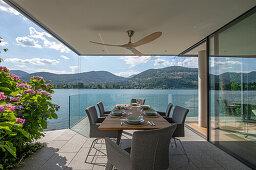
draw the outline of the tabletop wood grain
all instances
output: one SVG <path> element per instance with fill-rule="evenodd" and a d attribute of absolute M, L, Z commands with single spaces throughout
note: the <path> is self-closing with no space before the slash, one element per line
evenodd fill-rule
<path fill-rule="evenodd" d="M 135 106 L 129 106 L 128 109 L 124 110 L 127 113 L 123 116 L 113 116 L 112 114 L 108 115 L 104 121 L 103 121 L 99 127 L 100 130 L 147 130 L 158 129 L 170 126 L 170 123 L 163 118 L 163 117 L 158 114 L 157 116 L 145 116 L 142 109 L 139 108 L 141 107 Z M 124 123 L 121 127 L 121 120 L 127 119 L 125 118 L 130 117 L 137 117 L 139 116 L 143 116 L 144 122 L 144 123 L 137 125 L 132 125 L 128 124 L 124 121 L 123 121 Z M 148 121 L 152 121 L 155 125 L 156 126 L 151 126 L 148 122 Z M 115 109 L 116 108 L 112 109 L 115 110 Z"/>

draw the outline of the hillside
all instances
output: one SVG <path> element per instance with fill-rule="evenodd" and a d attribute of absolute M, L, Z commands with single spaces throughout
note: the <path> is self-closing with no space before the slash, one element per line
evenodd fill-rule
<path fill-rule="evenodd" d="M 153 77 L 163 77 L 161 76 L 172 78 L 178 79 L 184 77 L 191 77 L 192 79 L 197 81 L 197 77 L 198 69 L 196 68 L 190 68 L 178 66 L 170 66 L 172 67 L 168 67 L 159 69 L 150 69 L 140 73 L 134 76 L 133 79 L 149 79 Z M 196 77 L 193 76 L 197 75 L 196 76 Z"/>
<path fill-rule="evenodd" d="M 47 81 L 49 81 L 53 84 L 55 84 L 55 88 L 103 88 L 118 89 L 122 88 L 127 89 L 190 89 L 197 88 L 198 78 L 198 68 L 189 68 L 177 66 L 168 67 L 159 69 L 150 69 L 128 78 L 120 77 L 106 71 L 95 71 L 73 74 L 55 74 L 46 72 L 42 72 L 34 73 L 30 74 L 23 71 L 17 70 L 10 71 L 13 73 L 19 75 L 23 79 L 27 81 L 33 76 L 42 76 Z M 241 84 L 241 76 L 243 76 L 244 82 L 255 83 L 256 81 L 256 71 L 252 71 L 254 72 L 240 74 L 242 73 L 227 72 L 220 75 L 210 75 L 210 79 L 215 80 L 214 83 L 217 84 L 221 81 L 223 85 L 225 85 L 228 90 L 232 81 L 237 84 Z"/>
<path fill-rule="evenodd" d="M 197 86 L 198 73 L 198 69 L 196 68 L 189 68 L 177 66 L 171 66 L 173 67 L 168 67 L 160 69 L 150 69 L 143 72 L 135 76 L 127 81 L 132 85 L 137 87 L 150 88 L 196 88 Z"/>
<path fill-rule="evenodd" d="M 120 77 L 106 71 L 95 71 L 73 74 L 56 74 L 45 72 L 40 72 L 29 74 L 25 72 L 17 70 L 13 70 L 12 72 L 20 76 L 21 79 L 27 81 L 33 76 L 42 76 L 46 81 L 50 81 L 53 84 L 57 85 L 56 88 L 99 88 L 103 87 L 112 88 L 145 88 L 150 89 L 161 88 L 165 89 L 176 88 L 197 88 L 197 68 L 189 68 L 177 66 L 171 66 L 173 67 L 168 67 L 160 69 L 150 69 L 128 78 Z"/>
<path fill-rule="evenodd" d="M 26 76 L 30 74 L 24 71 L 18 70 L 12 70 L 10 71 L 13 75 L 14 74 L 20 77 L 21 78 L 25 77 Z"/>
<path fill-rule="evenodd" d="M 214 76 L 216 77 L 216 82 L 222 81 L 228 83 L 231 81 L 239 84 L 241 83 L 241 79 L 242 79 L 245 81 L 243 82 L 248 81 L 249 83 L 253 83 L 256 82 L 256 71 L 251 71 L 253 72 L 246 73 L 240 74 L 242 73 L 227 72 L 222 74 L 218 76 Z"/>
<path fill-rule="evenodd" d="M 46 72 L 39 72 L 30 74 L 22 71 L 16 70 L 14 70 L 10 71 L 14 74 L 19 75 L 22 80 L 23 78 L 26 82 L 27 81 L 33 76 L 42 76 L 47 81 L 51 81 L 51 83 L 56 84 L 73 84 L 79 82 L 86 84 L 93 83 L 98 83 L 117 82 L 124 81 L 128 80 L 126 78 L 117 76 L 109 72 L 105 71 L 94 71 L 81 73 L 73 74 L 57 74 Z"/>

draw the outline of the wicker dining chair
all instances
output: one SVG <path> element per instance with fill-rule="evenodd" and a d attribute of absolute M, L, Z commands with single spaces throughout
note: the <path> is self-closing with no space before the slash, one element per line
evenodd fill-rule
<path fill-rule="evenodd" d="M 139 105 L 144 105 L 145 103 L 145 99 L 137 99 L 137 103 L 141 104 Z"/>
<path fill-rule="evenodd" d="M 177 127 L 172 137 L 174 139 L 175 145 L 177 148 L 176 140 L 180 142 L 182 149 L 188 160 L 189 161 L 190 161 L 185 149 L 180 139 L 176 137 L 184 137 L 185 135 L 185 120 L 187 115 L 189 111 L 190 110 L 179 106 L 175 106 L 172 117 L 165 117 L 166 120 L 170 123 L 176 123 L 177 125 Z"/>
<path fill-rule="evenodd" d="M 141 105 L 144 105 L 145 103 L 145 99 L 138 99 L 132 98 L 130 102 L 132 104 L 133 103 L 137 103 Z"/>
<path fill-rule="evenodd" d="M 88 157 L 91 156 L 95 157 L 96 156 L 102 156 L 102 153 L 104 156 L 104 153 L 100 150 L 95 147 L 95 146 L 101 138 L 102 139 L 103 139 L 107 137 L 110 138 L 116 138 L 117 140 L 117 144 L 121 143 L 120 142 L 121 137 L 122 133 L 122 130 L 108 130 L 102 131 L 104 130 L 99 130 L 98 128 L 105 118 L 99 118 L 97 114 L 97 112 L 95 106 L 91 106 L 85 109 L 85 110 L 88 116 L 90 125 L 89 137 L 92 138 L 96 138 L 92 143 L 89 150 L 85 160 L 85 163 L 95 164 L 97 163 L 87 162 Z M 96 153 L 92 155 L 90 155 L 90 153 L 92 149 L 96 149 Z M 99 153 L 100 151 L 101 155 L 96 155 L 98 151 Z M 99 165 L 101 165 L 100 163 Z"/>
<path fill-rule="evenodd" d="M 169 148 L 170 140 L 176 128 L 176 124 L 174 124 L 165 128 L 155 130 L 139 131 L 133 132 L 132 145 L 130 153 L 125 150 L 121 149 L 120 146 L 115 143 L 108 138 L 105 139 L 107 152 L 108 163 L 113 165 L 119 170 L 163 170 L 169 168 Z"/>
<path fill-rule="evenodd" d="M 137 103 L 137 99 L 133 98 L 132 98 L 130 102 L 132 104 L 133 103 Z"/>
<path fill-rule="evenodd" d="M 171 110 L 173 106 L 173 105 L 174 104 L 170 103 L 167 105 L 166 112 L 162 112 L 158 111 L 156 112 L 158 113 L 162 116 L 165 117 L 169 117 L 170 115 Z"/>
<path fill-rule="evenodd" d="M 100 117 L 105 117 L 109 114 L 110 114 L 111 111 L 106 111 L 105 112 L 104 107 L 102 102 L 98 102 L 97 105 L 98 108 L 100 113 Z"/>

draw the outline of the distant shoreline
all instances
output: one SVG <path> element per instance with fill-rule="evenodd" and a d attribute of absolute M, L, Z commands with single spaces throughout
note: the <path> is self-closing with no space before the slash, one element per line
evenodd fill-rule
<path fill-rule="evenodd" d="M 95 88 L 51 88 L 54 90 L 70 90 L 74 89 L 77 90 L 81 89 L 82 90 L 198 90 L 198 88 L 180 88 L 166 89 L 162 89 L 158 88 L 154 89 L 146 89 L 148 88 L 140 89 L 135 89 L 137 88 L 132 89 L 128 89 L 122 88 L 124 89 L 119 89 L 107 88 L 109 89 L 103 88 L 99 89 Z M 210 90 L 221 91 L 240 91 L 239 89 L 233 90 L 229 90 L 227 89 L 223 90 L 219 89 L 219 90 L 214 89 L 210 89 Z M 249 89 L 251 90 L 247 90 L 250 91 L 256 91 L 256 89 Z"/>
<path fill-rule="evenodd" d="M 167 89 L 155 88 L 154 89 L 150 88 L 140 88 L 142 89 L 136 88 L 53 88 L 53 90 L 56 89 L 84 89 L 91 90 L 89 89 L 98 90 L 196 90 L 199 88 L 171 88 Z"/>

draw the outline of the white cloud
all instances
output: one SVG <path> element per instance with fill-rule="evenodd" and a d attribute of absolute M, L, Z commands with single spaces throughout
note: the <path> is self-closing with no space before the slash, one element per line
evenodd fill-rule
<path fill-rule="evenodd" d="M 71 71 L 61 70 L 47 69 L 38 69 L 32 71 L 41 72 L 48 72 L 58 74 L 71 74 L 78 73 L 78 66 L 70 66 L 69 69 L 70 67 Z"/>
<path fill-rule="evenodd" d="M 63 53 L 67 53 L 71 51 L 67 48 L 67 47 L 57 40 L 52 36 L 49 34 L 45 32 L 41 32 L 37 31 L 34 27 L 29 27 L 29 35 L 27 36 L 21 37 L 17 37 L 16 40 L 18 44 L 24 47 L 35 47 L 40 48 L 44 47 L 52 49 L 54 49 Z M 42 42 L 43 44 L 44 45 L 40 45 L 39 42 Z"/>
<path fill-rule="evenodd" d="M 5 62 L 16 63 L 26 64 L 39 65 L 55 65 L 59 63 L 59 61 L 58 60 L 50 59 L 34 58 L 28 59 L 12 58 L 8 58 L 4 60 Z"/>
<path fill-rule="evenodd" d="M 25 22 L 29 22 L 30 20 L 28 18 L 24 17 L 22 18 Z"/>
<path fill-rule="evenodd" d="M 66 56 L 62 55 L 60 57 L 66 60 L 70 60 L 70 58 Z"/>
<path fill-rule="evenodd" d="M 158 58 L 154 60 L 154 66 L 156 67 L 160 66 L 165 67 L 171 66 L 173 64 L 171 62 L 161 58 Z"/>
<path fill-rule="evenodd" d="M 57 50 L 63 53 L 68 53 L 70 50 L 64 45 L 57 40 L 52 36 L 49 34 L 45 32 L 40 32 L 35 29 L 36 28 L 30 27 L 29 29 L 30 35 L 29 35 L 31 38 L 38 39 L 43 41 L 44 46 L 48 48 Z"/>
<path fill-rule="evenodd" d="M 176 57 L 173 59 L 169 60 L 165 58 L 158 57 L 154 59 L 154 64 L 155 68 L 159 68 L 173 66 L 180 66 L 184 67 L 197 68 L 198 66 L 198 61 L 197 57 L 185 58 L 181 59 L 183 58 Z"/>
<path fill-rule="evenodd" d="M 126 57 L 121 57 L 122 61 L 123 60 L 132 67 L 136 66 L 137 65 L 146 63 L 151 60 L 155 62 L 154 63 L 155 68 L 159 68 L 173 66 L 179 66 L 197 68 L 198 66 L 198 61 L 197 57 L 183 58 L 185 59 L 179 58 L 181 57 L 176 57 L 171 59 L 165 58 L 167 57 L 155 56 L 124 56 Z"/>
<path fill-rule="evenodd" d="M 226 61 L 214 61 L 210 62 L 210 66 L 213 67 L 214 67 L 214 65 L 220 66 L 225 65 L 236 65 L 243 64 L 239 61 L 236 61 L 228 60 Z"/>
<path fill-rule="evenodd" d="M 210 70 L 211 74 L 219 75 L 220 74 L 227 72 L 239 72 L 240 74 L 241 70 L 240 65 L 243 64 L 239 61 L 233 60 L 227 60 L 222 58 L 218 58 L 216 59 L 210 60 L 210 65 L 211 69 Z"/>
<path fill-rule="evenodd" d="M 135 71 L 126 71 L 128 72 L 123 72 L 115 73 L 115 75 L 123 77 L 128 77 L 132 75 L 138 74 L 141 72 Z"/>
<path fill-rule="evenodd" d="M 0 3 L 0 10 L 6 12 L 16 15 L 20 15 L 20 13 L 18 11 L 11 7 L 3 1 L 1 0 Z"/>
<path fill-rule="evenodd" d="M 47 72 L 57 74 L 68 74 L 72 73 L 64 70 L 60 70 L 46 69 L 37 69 L 32 71 L 41 72 Z"/>
<path fill-rule="evenodd" d="M 71 69 L 71 73 L 78 73 L 78 66 L 70 66 L 69 68 Z"/>
<path fill-rule="evenodd" d="M 186 58 L 181 61 L 178 61 L 176 65 L 179 66 L 188 67 L 193 68 L 197 68 L 198 66 L 198 58 L 196 57 L 189 57 L 191 58 Z"/>
<path fill-rule="evenodd" d="M 8 45 L 8 42 L 2 41 L 0 44 L 0 46 L 4 46 Z"/>
<path fill-rule="evenodd" d="M 16 65 L 15 66 L 15 67 L 24 68 L 28 67 L 27 66 L 23 64 L 18 64 Z"/>
<path fill-rule="evenodd" d="M 85 59 L 89 57 L 90 56 L 78 56 L 81 58 L 85 58 Z M 101 56 L 96 56 L 99 57 L 103 57 Z"/>
<path fill-rule="evenodd" d="M 39 42 L 35 40 L 25 36 L 26 37 L 18 37 L 17 36 L 16 41 L 18 44 L 19 45 L 23 47 L 29 47 L 42 48 L 42 46 L 37 43 Z"/>
<path fill-rule="evenodd" d="M 132 67 L 133 67 L 140 64 L 146 63 L 152 59 L 154 57 L 150 56 L 125 56 L 120 58 L 125 61 L 125 63 L 131 66 Z"/>

